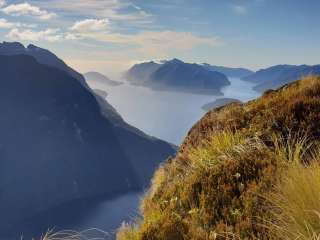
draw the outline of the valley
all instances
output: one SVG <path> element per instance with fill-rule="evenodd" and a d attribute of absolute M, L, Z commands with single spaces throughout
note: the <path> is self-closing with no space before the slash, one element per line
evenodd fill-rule
<path fill-rule="evenodd" d="M 219 0 L 0 0 L 0 240 L 320 240 L 320 52 L 319 43 L 320 1 Z"/>
<path fill-rule="evenodd" d="M 254 83 L 243 81 L 238 78 L 229 78 L 230 86 L 222 87 L 223 96 L 201 95 L 181 92 L 163 91 L 156 91 L 146 87 L 133 85 L 126 83 L 116 87 L 111 87 L 106 84 L 88 82 L 91 88 L 103 90 L 108 93 L 107 99 L 117 110 L 127 122 L 151 135 L 167 141 L 177 145 L 180 144 L 190 128 L 202 117 L 205 112 L 202 108 L 203 105 L 216 99 L 226 97 L 235 98 L 244 102 L 258 97 L 260 93 L 253 90 Z"/>

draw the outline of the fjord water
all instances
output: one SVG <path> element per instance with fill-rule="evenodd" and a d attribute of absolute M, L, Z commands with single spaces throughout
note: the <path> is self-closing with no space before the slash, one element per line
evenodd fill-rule
<path fill-rule="evenodd" d="M 114 87 L 98 83 L 93 84 L 89 82 L 90 87 L 108 92 L 107 100 L 120 114 L 128 123 L 140 129 L 148 134 L 178 145 L 182 142 L 189 129 L 206 113 L 201 109 L 202 105 L 222 97 L 236 98 L 242 101 L 247 101 L 258 97 L 259 93 L 253 90 L 253 84 L 237 78 L 230 78 L 231 85 L 222 89 L 224 96 L 202 95 L 179 92 L 163 91 L 155 91 L 145 87 L 135 86 L 126 83 L 120 86 Z"/>

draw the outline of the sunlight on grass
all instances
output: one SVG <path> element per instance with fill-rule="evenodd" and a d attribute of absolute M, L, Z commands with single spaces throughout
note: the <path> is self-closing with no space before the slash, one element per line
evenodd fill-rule
<path fill-rule="evenodd" d="M 289 167 L 283 179 L 276 189 L 275 193 L 270 195 L 271 203 L 275 206 L 273 211 L 275 222 L 271 225 L 271 229 L 276 239 L 290 240 L 291 239 L 299 239 L 303 240 L 320 239 L 320 170 L 319 159 L 307 166 L 300 163 L 292 163 Z"/>
<path fill-rule="evenodd" d="M 104 240 L 111 239 L 111 235 L 108 233 L 98 229 L 94 228 L 90 229 L 89 229 L 79 232 L 80 231 L 68 230 L 58 231 L 56 232 L 52 230 L 47 231 L 47 233 L 39 239 L 44 240 Z"/>
<path fill-rule="evenodd" d="M 232 131 L 224 131 L 212 135 L 209 139 L 203 142 L 200 147 L 196 148 L 192 148 L 189 152 L 189 157 L 191 160 L 189 164 L 191 168 L 196 170 L 200 168 L 205 169 L 215 166 L 219 160 L 223 160 L 222 157 L 223 155 L 227 155 L 236 149 L 240 150 L 243 146 L 243 144 L 247 141 L 244 135 L 238 132 L 233 133 Z"/>

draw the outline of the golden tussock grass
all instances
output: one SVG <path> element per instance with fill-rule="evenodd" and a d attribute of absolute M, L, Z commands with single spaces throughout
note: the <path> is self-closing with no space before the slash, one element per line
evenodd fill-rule
<path fill-rule="evenodd" d="M 128 227 L 120 229 L 118 233 L 118 240 L 130 239 L 130 232 L 136 239 L 153 240 L 196 239 L 200 240 L 221 239 L 294 239 L 298 236 L 302 239 L 317 239 L 319 211 L 316 204 L 320 199 L 313 195 L 319 190 L 320 182 L 316 178 L 318 174 L 311 174 L 310 171 L 318 171 L 319 167 L 310 160 L 316 161 L 313 153 L 320 135 L 320 78 L 309 76 L 303 80 L 285 86 L 276 91 L 268 91 L 263 97 L 245 104 L 232 104 L 209 113 L 191 129 L 176 158 L 168 160 L 155 174 L 150 191 L 146 195 L 141 205 L 142 220 L 132 228 Z M 292 235 L 286 235 L 281 232 L 291 232 Z M 308 203 L 308 198 L 315 203 Z M 292 207 L 297 211 L 288 210 Z M 304 185 L 308 185 L 309 191 Z"/>

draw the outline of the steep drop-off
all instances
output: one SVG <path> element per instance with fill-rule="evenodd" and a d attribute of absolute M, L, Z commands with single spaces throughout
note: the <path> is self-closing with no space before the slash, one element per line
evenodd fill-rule
<path fill-rule="evenodd" d="M 0 175 L 0 235 L 14 232 L 17 225 L 21 225 L 25 220 L 63 204 L 77 200 L 95 198 L 100 196 L 109 197 L 131 191 L 140 191 L 147 185 L 154 170 L 163 160 L 175 152 L 174 147 L 165 142 L 149 136 L 126 123 L 110 104 L 99 96 L 94 94 L 88 87 L 65 71 L 47 65 L 41 64 L 32 56 L 10 54 L 10 56 L 0 55 L 1 88 L 0 93 L 1 116 L 0 121 L 0 156 L 1 160 Z"/>

